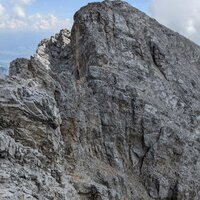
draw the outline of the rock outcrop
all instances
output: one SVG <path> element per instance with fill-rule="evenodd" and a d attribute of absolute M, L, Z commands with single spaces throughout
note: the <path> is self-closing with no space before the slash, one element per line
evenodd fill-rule
<path fill-rule="evenodd" d="M 0 81 L 0 200 L 20 200 L 24 199 L 37 200 L 140 200 L 160 199 L 195 200 L 200 199 L 200 65 L 200 47 L 177 33 L 173 32 L 123 1 L 104 1 L 100 3 L 92 3 L 80 9 L 75 15 L 72 31 L 62 30 L 55 36 L 40 42 L 36 54 L 29 59 L 17 59 L 11 63 L 8 77 Z"/>

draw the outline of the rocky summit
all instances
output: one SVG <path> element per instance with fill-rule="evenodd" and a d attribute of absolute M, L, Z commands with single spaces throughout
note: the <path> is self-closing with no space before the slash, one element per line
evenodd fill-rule
<path fill-rule="evenodd" d="M 41 40 L 35 55 L 29 59 L 16 59 L 11 63 L 8 77 L 0 79 L 0 200 L 150 200 L 154 199 L 167 200 L 200 200 L 200 47 L 177 33 L 170 30 L 123 1 L 106 1 L 99 3 L 91 3 L 79 10 L 74 17 L 74 24 L 71 31 L 64 30 L 49 39 Z"/>

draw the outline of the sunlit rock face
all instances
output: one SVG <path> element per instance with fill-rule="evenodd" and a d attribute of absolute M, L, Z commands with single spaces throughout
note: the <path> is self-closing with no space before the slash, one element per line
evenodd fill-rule
<path fill-rule="evenodd" d="M 200 199 L 200 123 L 200 48 L 192 42 L 168 29 L 123 1 L 104 1 L 100 3 L 92 3 L 80 9 L 74 16 L 75 21 L 71 33 L 67 30 L 62 30 L 56 36 L 41 41 L 35 55 L 29 59 L 17 59 L 11 63 L 8 77 L 0 81 L 0 200 L 20 200 L 24 199 L 37 200 L 142 200 L 159 199 L 196 200 Z"/>

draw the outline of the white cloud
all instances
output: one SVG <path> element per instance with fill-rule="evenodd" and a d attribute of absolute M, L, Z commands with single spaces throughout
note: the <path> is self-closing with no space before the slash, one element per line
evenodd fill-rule
<path fill-rule="evenodd" d="M 39 14 L 33 14 L 35 15 L 31 15 L 24 17 L 26 18 L 22 18 L 16 19 L 18 18 L 7 19 L 7 21 L 0 21 L 0 30 L 14 30 L 27 31 L 25 30 L 32 31 L 45 31 L 58 29 L 65 28 L 70 28 L 72 24 L 72 21 L 68 19 L 60 19 L 56 16 L 52 14 L 45 15 Z"/>
<path fill-rule="evenodd" d="M 69 28 L 71 25 L 72 21 L 68 19 L 60 19 L 56 16 L 52 14 L 44 15 L 38 13 L 30 16 L 29 15 L 29 20 L 28 18 L 29 23 L 32 23 L 32 26 L 33 30 L 48 30 L 55 29 L 59 27 L 60 28 Z"/>
<path fill-rule="evenodd" d="M 8 3 L 18 5 L 28 5 L 34 2 L 36 0 L 3 0 L 6 1 Z"/>
<path fill-rule="evenodd" d="M 18 2 L 23 4 L 26 5 L 27 5 L 33 2 L 33 0 L 18 0 Z"/>
<path fill-rule="evenodd" d="M 17 17 L 25 17 L 26 15 L 24 9 L 20 6 L 19 5 L 15 5 L 13 8 L 13 10 Z"/>
<path fill-rule="evenodd" d="M 152 15 L 152 17 L 156 18 L 159 22 L 173 29 L 174 30 L 179 32 L 194 41 L 198 43 L 200 43 L 200 33 L 199 35 L 200 29 L 200 0 L 151 0 L 150 6 L 150 10 Z"/>
<path fill-rule="evenodd" d="M 3 5 L 0 4 L 0 16 L 4 14 L 5 10 L 5 7 L 4 9 Z"/>
<path fill-rule="evenodd" d="M 68 19 L 62 19 L 51 13 L 45 15 L 40 13 L 28 14 L 26 11 L 26 6 L 30 6 L 35 0 L 3 0 L 1 4 L 0 5 L 0 32 L 1 30 L 32 31 L 50 31 L 55 30 L 57 31 L 62 28 L 70 28 L 72 24 L 72 20 Z M 5 11 L 5 7 L 7 8 Z"/>

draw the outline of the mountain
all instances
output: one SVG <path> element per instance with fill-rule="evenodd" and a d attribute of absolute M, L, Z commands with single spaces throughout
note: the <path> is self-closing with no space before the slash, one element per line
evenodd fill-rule
<path fill-rule="evenodd" d="M 0 199 L 5 200 L 37 199 L 48 200 L 140 200 L 162 199 L 181 200 L 200 199 L 200 166 L 199 162 L 200 124 L 200 47 L 184 37 L 170 30 L 123 1 L 105 1 L 98 3 L 91 3 L 79 10 L 74 17 L 74 23 L 72 31 L 64 30 L 49 39 L 41 40 L 35 55 L 28 59 L 16 59 L 11 63 L 8 78 L 0 80 Z"/>
<path fill-rule="evenodd" d="M 27 31 L 29 32 L 18 31 L 20 32 L 12 31 L 1 31 L 0 34 L 0 45 L 1 43 L 0 50 L 0 63 L 3 63 L 4 66 L 9 66 L 9 64 L 13 59 L 18 58 L 28 58 L 34 53 L 41 38 L 47 38 L 51 36 L 53 32 L 41 32 L 43 31 L 35 32 Z"/>

